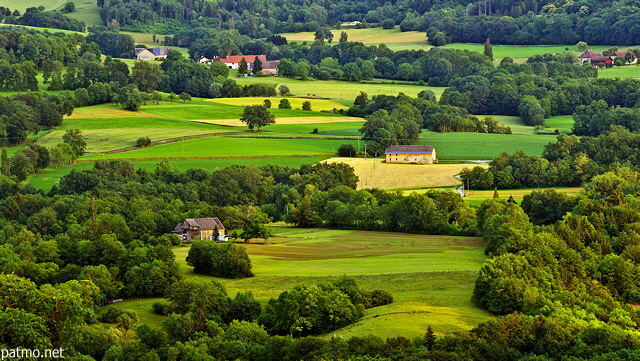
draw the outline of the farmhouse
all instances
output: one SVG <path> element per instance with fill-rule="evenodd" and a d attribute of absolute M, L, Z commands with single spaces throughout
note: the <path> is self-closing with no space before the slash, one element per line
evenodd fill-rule
<path fill-rule="evenodd" d="M 600 55 L 596 54 L 593 50 L 589 49 L 579 56 L 578 57 L 579 61 L 583 64 L 587 62 L 594 66 L 600 66 L 602 65 L 606 67 L 610 67 L 613 65 L 614 57 Z"/>
<path fill-rule="evenodd" d="M 343 27 L 352 26 L 356 26 L 362 24 L 360 21 L 353 21 L 351 22 L 345 22 L 341 23 L 342 28 Z"/>
<path fill-rule="evenodd" d="M 278 73 L 278 66 L 280 61 L 263 61 L 262 66 L 262 73 L 266 75 L 277 75 Z M 254 62 L 250 62 L 252 63 L 249 63 L 249 70 L 253 70 L 254 66 Z"/>
<path fill-rule="evenodd" d="M 437 161 L 435 148 L 427 145 L 394 145 L 386 149 L 385 154 L 387 163 L 402 163 L 425 164 L 432 164 Z"/>
<path fill-rule="evenodd" d="M 137 60 L 152 61 L 164 60 L 167 56 L 167 55 L 171 48 L 135 48 L 135 54 L 134 58 Z"/>
<path fill-rule="evenodd" d="M 223 57 L 215 57 L 210 61 L 215 62 L 219 61 L 225 64 L 231 69 L 238 69 L 240 63 L 243 57 L 248 64 L 254 61 L 257 56 L 263 63 L 267 61 L 266 55 L 238 55 L 236 56 L 230 56 L 222 58 Z"/>
<path fill-rule="evenodd" d="M 187 218 L 176 226 L 172 233 L 181 235 L 184 241 L 191 241 L 197 238 L 204 239 L 213 239 L 214 230 L 217 229 L 219 235 L 218 240 L 226 240 L 227 238 L 224 227 L 221 222 L 216 216 L 212 218 Z"/>

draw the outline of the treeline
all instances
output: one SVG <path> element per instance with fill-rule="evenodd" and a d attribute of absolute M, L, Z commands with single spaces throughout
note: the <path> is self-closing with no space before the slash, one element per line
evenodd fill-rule
<path fill-rule="evenodd" d="M 503 153 L 495 157 L 489 164 L 489 170 L 478 167 L 463 170 L 460 175 L 465 185 L 472 189 L 503 189 L 541 187 L 578 186 L 590 180 L 595 176 L 622 166 L 626 166 L 636 170 L 640 161 L 640 135 L 631 132 L 621 126 L 612 126 L 609 131 L 596 137 L 583 136 L 579 139 L 574 135 L 558 135 L 557 142 L 547 144 L 541 157 L 528 155 L 521 151 L 514 154 Z"/>
<path fill-rule="evenodd" d="M 73 31 L 84 32 L 86 28 L 86 24 L 82 21 L 70 18 L 59 12 L 53 11 L 45 11 L 44 5 L 37 7 L 30 7 L 26 9 L 24 14 L 18 17 L 8 16 L 4 19 L 5 23 L 29 26 L 51 28 L 69 30 Z"/>

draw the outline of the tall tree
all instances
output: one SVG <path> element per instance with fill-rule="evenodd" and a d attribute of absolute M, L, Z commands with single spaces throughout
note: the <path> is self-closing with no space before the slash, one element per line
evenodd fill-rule
<path fill-rule="evenodd" d="M 133 81 L 137 86 L 140 91 L 145 92 L 151 92 L 157 89 L 163 74 L 163 72 L 159 65 L 155 63 L 147 61 L 137 61 L 132 69 L 132 73 Z"/>
<path fill-rule="evenodd" d="M 489 38 L 487 38 L 484 44 L 484 55 L 492 61 L 493 61 L 493 56 L 492 45 Z"/>
<path fill-rule="evenodd" d="M 72 148 L 75 154 L 76 158 L 83 155 L 85 151 L 87 145 L 80 129 L 68 129 L 63 136 L 64 143 L 68 143 Z"/>
<path fill-rule="evenodd" d="M 275 124 L 275 116 L 271 114 L 265 106 L 261 105 L 254 105 L 250 106 L 246 106 L 244 109 L 243 114 L 240 120 L 248 125 L 250 131 L 256 128 L 259 132 L 261 127 L 273 124 Z"/>
<path fill-rule="evenodd" d="M 253 74 L 261 74 L 262 72 L 263 67 L 262 62 L 259 58 L 260 57 L 256 56 L 253 63 L 254 64 L 252 70 Z"/>
<path fill-rule="evenodd" d="M 247 73 L 248 69 L 248 65 L 246 59 L 243 57 L 240 62 L 238 66 L 238 74 L 243 75 Z"/>

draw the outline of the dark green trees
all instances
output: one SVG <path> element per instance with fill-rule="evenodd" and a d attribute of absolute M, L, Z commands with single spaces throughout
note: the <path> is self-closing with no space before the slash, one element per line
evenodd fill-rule
<path fill-rule="evenodd" d="M 193 266 L 195 273 L 207 274 L 227 278 L 236 278 L 253 277 L 251 262 L 244 247 L 234 245 L 233 243 L 226 243 L 220 244 L 208 241 L 198 241 L 193 243 L 186 260 L 188 265 Z"/>
<path fill-rule="evenodd" d="M 258 132 L 263 127 L 268 125 L 275 124 L 275 116 L 271 114 L 265 106 L 261 105 L 255 105 L 251 106 L 246 106 L 244 109 L 243 114 L 239 121 L 241 121 L 248 125 L 249 130 L 256 128 Z"/>

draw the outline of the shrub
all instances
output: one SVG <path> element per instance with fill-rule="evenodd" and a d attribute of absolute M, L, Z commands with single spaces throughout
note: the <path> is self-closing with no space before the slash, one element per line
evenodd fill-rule
<path fill-rule="evenodd" d="M 309 101 L 304 101 L 302 104 L 302 110 L 309 111 L 313 110 L 312 109 L 311 102 Z"/>
<path fill-rule="evenodd" d="M 114 307 L 110 306 L 103 313 L 99 315 L 98 320 L 103 323 L 114 323 L 118 322 L 118 318 L 123 314 L 123 311 L 121 311 Z"/>
<path fill-rule="evenodd" d="M 137 146 L 141 148 L 146 147 L 150 145 L 151 141 L 149 137 L 145 136 L 146 137 L 141 137 L 137 139 L 136 144 Z"/>
<path fill-rule="evenodd" d="M 281 99 L 278 106 L 279 109 L 291 109 L 291 105 L 289 100 L 287 99 Z"/>
<path fill-rule="evenodd" d="M 152 309 L 154 313 L 161 315 L 167 315 L 170 307 L 170 304 L 167 302 L 154 302 L 152 305 Z"/>
<path fill-rule="evenodd" d="M 366 308 L 375 307 L 384 305 L 389 304 L 393 302 L 393 296 L 389 292 L 382 290 L 374 290 L 366 293 L 366 297 L 365 303 Z"/>

